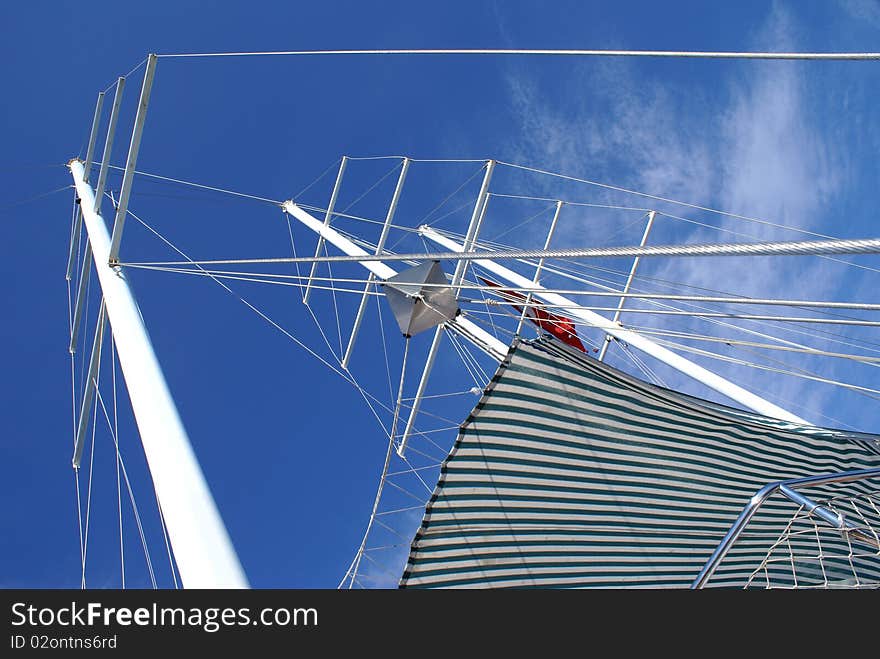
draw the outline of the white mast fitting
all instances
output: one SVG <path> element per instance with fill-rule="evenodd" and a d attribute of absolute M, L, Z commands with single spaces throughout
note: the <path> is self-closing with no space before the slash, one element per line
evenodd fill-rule
<path fill-rule="evenodd" d="M 568 315 L 588 325 L 594 326 L 667 364 L 759 414 L 803 425 L 813 424 L 754 394 L 637 333 L 617 326 L 610 326 L 609 320 L 600 315 L 581 307 L 569 299 L 557 294 L 548 292 L 527 278 L 491 260 L 485 259 L 476 259 L 477 264 L 518 287 L 534 290 L 534 295 L 549 304 L 564 307 Z M 424 224 L 418 231 L 420 235 L 452 251 L 460 253 L 466 251 L 462 245 L 443 236 Z"/>
<path fill-rule="evenodd" d="M 137 305 L 121 268 L 110 266 L 110 238 L 103 218 L 96 210 L 94 191 L 84 179 L 85 172 L 82 161 L 74 160 L 69 165 L 80 201 L 80 206 L 117 351 L 158 500 L 162 510 L 183 586 L 187 588 L 248 588 L 247 581 L 178 414 Z"/>

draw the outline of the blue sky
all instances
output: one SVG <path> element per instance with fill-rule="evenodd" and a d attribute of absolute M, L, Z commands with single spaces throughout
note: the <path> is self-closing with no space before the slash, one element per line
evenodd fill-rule
<path fill-rule="evenodd" d="M 409 155 L 418 158 L 497 158 L 842 237 L 876 237 L 877 150 L 880 145 L 878 63 L 810 63 L 484 57 L 160 59 L 138 169 L 276 200 L 288 200 L 325 172 L 297 201 L 325 205 L 339 156 Z M 210 11 L 203 2 L 111 3 L 7 3 L 1 8 L 4 150 L 1 211 L 6 231 L 3 343 L 8 349 L 2 399 L 2 455 L 6 468 L 0 549 L 0 587 L 79 587 L 82 571 L 76 497 L 70 465 L 71 403 L 65 271 L 71 202 L 66 161 L 83 153 L 96 96 L 150 53 L 356 48 L 553 48 L 693 50 L 877 51 L 880 5 L 872 0 L 832 2 L 556 2 L 344 3 L 220 3 Z M 360 395 L 210 280 L 149 271 L 131 271 L 131 281 L 192 442 L 252 585 L 259 587 L 336 587 L 362 537 L 387 443 Z M 195 259 L 290 254 L 288 230 L 282 214 L 273 205 L 137 178 L 129 208 Z M 748 294 L 769 290 L 780 296 L 876 301 L 877 274 L 828 263 L 726 262 L 712 266 L 696 261 L 646 265 L 645 274 Z M 97 428 L 86 583 L 94 588 L 119 586 L 116 473 L 111 440 Z M 747 373 L 738 381 L 863 430 L 878 431 L 876 399 L 846 399 L 800 381 Z M 120 439 L 159 582 L 171 582 L 155 505 L 131 420 L 120 402 Z M 413 168 L 399 216 L 413 224 L 479 168 L 479 164 L 422 165 Z M 293 288 L 229 284 L 304 341 L 321 349 L 322 341 Z M 353 162 L 340 201 L 366 217 L 381 218 L 395 180 L 392 174 L 360 201 L 357 197 L 392 168 L 392 160 Z M 496 175 L 498 189 L 633 206 L 645 200 L 509 171 Z M 177 258 L 137 223 L 128 221 L 122 260 L 173 260 Z M 150 586 L 132 509 L 125 504 L 127 585 Z M 129 77 L 112 162 L 123 165 L 142 68 Z M 365 328 L 355 366 L 366 377 L 384 369 L 375 327 Z M 574 220 L 563 236 L 569 243 L 615 231 L 616 215 Z M 721 217 L 715 226 L 764 239 L 796 239 L 798 234 Z M 717 232 L 664 224 L 655 239 L 723 240 Z M 873 373 L 832 364 L 826 374 L 877 387 Z M 510 217 L 499 204 L 485 236 L 499 235 Z M 642 229 L 630 225 L 610 241 L 632 245 Z M 316 314 L 334 314 L 330 296 L 322 293 L 314 302 Z M 480 182 L 476 177 L 462 191 L 461 217 Z M 294 225 L 298 247 L 308 253 L 315 244 Z M 91 338 L 96 310 L 94 295 L 83 337 Z M 509 240 L 538 239 L 530 226 Z M 690 387 L 658 367 L 667 384 Z M 467 401 L 443 409 L 453 415 L 467 410 Z M 441 365 L 439 379 L 458 380 Z"/>

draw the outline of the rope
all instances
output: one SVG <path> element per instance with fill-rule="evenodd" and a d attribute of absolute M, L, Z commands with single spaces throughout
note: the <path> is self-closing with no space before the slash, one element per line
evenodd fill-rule
<path fill-rule="evenodd" d="M 613 210 L 634 211 L 646 213 L 653 209 L 645 208 L 581 202 L 576 202 L 567 200 L 560 200 L 555 198 L 526 195 L 518 195 L 492 192 L 487 195 L 493 197 L 535 201 L 542 201 L 554 203 L 558 201 L 562 201 L 564 206 L 583 207 Z M 491 242 L 485 239 L 481 238 L 481 243 Z"/>
<path fill-rule="evenodd" d="M 431 224 L 428 219 L 437 211 L 442 207 L 453 197 L 472 181 L 478 174 L 482 173 L 485 167 L 485 160 L 480 161 L 482 165 L 469 176 L 454 190 L 450 193 L 438 204 L 422 218 L 420 224 Z M 431 221 L 435 223 L 447 215 L 445 215 Z M 454 211 L 455 212 L 460 209 L 460 207 Z M 471 204 L 469 200 L 467 204 Z"/>
<path fill-rule="evenodd" d="M 160 501 L 156 497 L 156 499 L 165 546 L 169 562 L 169 565 L 175 589 L 179 589 L 179 584 L 177 578 L 173 556 L 169 540 L 166 524 Z"/>
<path fill-rule="evenodd" d="M 97 409 L 95 409 L 90 447 L 90 456 L 87 489 L 86 502 L 86 510 L 84 526 L 84 534 L 82 558 L 82 564 L 81 587 L 84 591 L 86 587 L 86 563 L 88 546 L 90 523 L 90 505 L 91 501 L 95 440 L 97 421 Z M 100 373 L 95 377 L 95 390 L 99 395 L 98 384 Z M 103 315 L 103 304 L 101 312 Z"/>
<path fill-rule="evenodd" d="M 809 330 L 793 326 L 777 325 L 774 329 L 815 338 L 821 336 L 836 342 L 854 347 L 860 347 L 876 351 L 866 346 L 880 344 L 862 339 L 855 339 L 851 337 L 846 337 L 826 330 L 816 329 Z M 574 281 L 613 292 L 617 290 L 615 280 L 604 278 L 599 278 L 602 282 L 615 283 L 616 287 L 604 286 L 591 280 L 569 273 L 580 272 L 585 269 L 614 274 L 623 278 L 626 274 L 612 269 L 595 266 L 583 265 L 582 268 L 568 267 L 553 268 L 548 266 L 546 270 L 567 278 Z M 731 296 L 729 292 L 702 287 L 639 274 L 636 278 L 642 281 L 673 289 L 683 288 Z M 755 334 L 753 330 L 716 320 L 708 320 L 708 322 Z M 651 301 L 651 303 L 664 308 L 675 309 L 673 306 Z M 708 309 L 698 305 L 688 304 L 691 308 Z M 860 342 L 856 344 L 842 339 L 850 339 Z M 785 342 L 777 337 L 771 337 L 777 340 Z M 749 321 L 761 323 L 761 321 Z M 771 338 L 764 335 L 764 338 Z"/>
<path fill-rule="evenodd" d="M 118 438 L 114 433 L 104 401 L 99 389 L 95 390 L 97 401 L 100 405 L 105 419 L 116 447 L 117 453 L 120 457 L 120 464 L 128 492 L 145 557 L 152 587 L 154 589 L 158 588 L 145 534 L 128 475 L 118 447 Z M 94 417 L 97 419 L 97 409 Z"/>
<path fill-rule="evenodd" d="M 475 372 L 473 371 L 472 366 L 468 359 L 464 355 L 458 339 L 454 333 L 448 332 L 447 334 L 451 344 L 461 360 L 468 373 L 473 380 L 476 386 L 482 386 Z"/>
<path fill-rule="evenodd" d="M 718 360 L 805 379 L 837 386 L 848 389 L 874 399 L 880 400 L 880 390 L 847 383 L 813 375 L 803 369 L 792 371 L 764 365 L 737 358 L 729 357 L 676 342 L 658 339 L 656 343 L 675 349 L 712 358 Z"/>
<path fill-rule="evenodd" d="M 191 58 L 265 56 L 316 56 L 339 55 L 501 55 L 601 57 L 632 57 L 734 59 L 781 60 L 842 60 L 847 61 L 880 60 L 880 53 L 832 52 L 810 52 L 806 53 L 786 52 L 685 51 L 618 50 L 549 49 L 347 49 L 343 50 L 302 50 L 280 51 L 226 52 L 191 53 L 174 53 L 156 54 L 160 58 Z"/>
<path fill-rule="evenodd" d="M 191 187 L 208 190 L 241 197 L 278 205 L 283 202 L 271 199 L 263 197 L 234 191 L 213 186 L 205 185 L 165 176 L 135 170 L 133 174 L 146 177 L 175 183 Z M 108 165 L 109 168 L 121 171 L 126 169 L 120 166 Z"/>
<path fill-rule="evenodd" d="M 430 494 L 433 492 L 433 488 L 428 485 L 418 472 L 414 470 L 412 465 L 405 455 L 398 456 L 403 460 L 410 469 L 415 477 L 416 477 L 423 486 L 428 494 Z M 406 538 L 403 539 L 408 541 Z"/>
<path fill-rule="evenodd" d="M 818 349 L 787 342 L 791 345 L 782 345 L 762 343 L 715 336 L 704 335 L 692 332 L 668 330 L 663 330 L 651 327 L 639 327 L 628 325 L 628 328 L 641 334 L 672 337 L 727 344 L 733 346 L 742 346 L 762 348 L 774 350 L 846 359 L 873 365 L 880 363 L 880 357 L 875 357 L 846 353 L 833 352 Z M 736 326 L 734 329 L 743 329 Z"/>
<path fill-rule="evenodd" d="M 396 163 L 393 167 L 380 177 L 369 187 L 345 207 L 342 211 L 343 213 L 348 211 L 375 189 L 400 167 L 402 166 L 402 163 Z"/>
<path fill-rule="evenodd" d="M 293 257 L 296 258 L 297 256 L 290 218 L 289 214 L 285 213 L 284 214 L 287 224 L 289 238 Z M 295 264 L 296 278 L 302 280 L 303 278 L 299 268 L 299 264 Z M 300 284 L 300 291 L 301 297 L 304 293 L 304 287 Z"/>
<path fill-rule="evenodd" d="M 122 263 L 122 265 L 179 265 L 262 264 L 304 262 L 380 262 L 441 260 L 462 261 L 543 258 L 547 259 L 632 257 L 771 256 L 794 256 L 836 254 L 880 254 L 880 238 L 865 239 L 773 242 L 646 246 L 535 250 L 512 249 L 495 251 L 458 252 L 454 251 L 426 253 L 363 255 L 344 255 L 320 257 L 301 257 L 294 259 L 287 257 L 206 260 L 186 262 L 175 261 Z"/>
<path fill-rule="evenodd" d="M 394 399 L 393 386 L 391 377 L 390 364 L 387 345 L 387 336 L 385 329 L 381 305 L 377 296 L 375 297 L 380 333 L 381 338 L 382 336 L 382 343 L 385 366 L 387 381 L 389 392 L 389 401 L 393 402 Z"/>
<path fill-rule="evenodd" d="M 223 283 L 218 278 L 206 273 L 216 283 L 260 317 L 320 362 L 334 373 L 356 388 L 363 398 L 382 428 L 383 432 L 387 432 L 378 414 L 373 407 L 371 400 L 387 411 L 393 411 L 376 397 L 365 391 L 353 377 L 337 368 L 248 301 Z M 186 254 L 130 210 L 126 212 L 163 242 L 183 257 L 188 258 Z M 188 263 L 198 266 L 198 264 L 191 259 Z"/>
<path fill-rule="evenodd" d="M 427 163 L 469 163 L 480 162 L 485 163 L 485 159 L 459 159 L 445 158 L 419 159 L 401 155 L 385 155 L 381 156 L 362 156 L 358 157 L 348 156 L 348 160 L 357 161 L 383 160 L 386 159 L 401 159 L 406 158 L 412 162 Z"/>
<path fill-rule="evenodd" d="M 387 447 L 385 459 L 383 466 L 382 472 L 370 515 L 369 521 L 358 550 L 348 570 L 337 588 L 341 588 L 347 577 L 351 574 L 351 580 L 349 583 L 349 589 L 351 589 L 357 575 L 366 544 L 376 518 L 377 511 L 388 475 L 388 470 L 393 451 L 394 442 L 393 427 Z"/>
<path fill-rule="evenodd" d="M 127 73 L 119 77 L 126 78 L 132 74 L 145 64 L 147 58 L 145 57 Z M 118 78 L 117 78 L 103 89 L 103 93 L 107 92 L 118 84 Z"/>
<path fill-rule="evenodd" d="M 336 219 L 350 219 L 369 224 L 384 225 L 385 220 L 374 219 L 338 211 L 334 209 L 332 215 Z M 305 210 L 326 214 L 328 208 L 301 203 L 297 206 Z M 390 223 L 389 226 L 397 230 L 412 233 L 417 233 L 418 229 L 412 227 Z M 342 230 L 337 228 L 338 232 Z"/>
<path fill-rule="evenodd" d="M 71 188 L 75 186 L 70 185 L 66 185 L 56 189 L 21 200 L 0 206 L 0 213 L 5 212 L 10 209 L 15 207 L 41 199 Z"/>
<path fill-rule="evenodd" d="M 710 229 L 716 231 L 747 238 L 756 238 L 754 234 L 745 233 L 706 223 L 701 222 L 683 217 L 657 211 L 657 215 Z M 833 236 L 806 231 L 773 223 L 754 219 L 748 220 L 757 223 L 815 236 L 827 238 L 833 238 Z M 834 262 L 857 268 L 874 272 L 880 272 L 880 269 L 874 268 L 860 264 L 857 264 L 828 256 L 823 256 L 822 258 Z"/>
<path fill-rule="evenodd" d="M 238 299 L 249 308 L 281 332 L 331 370 L 345 380 L 357 386 L 351 378 L 306 345 L 253 305 L 223 283 L 218 278 L 208 275 L 212 279 L 228 292 Z M 128 209 L 127 211 L 130 215 L 175 251 L 187 258 L 186 254 L 179 249 L 152 227 Z M 197 262 L 188 259 L 187 263 L 198 266 Z"/>
<path fill-rule="evenodd" d="M 699 205 L 616 186 L 540 169 L 512 163 L 498 162 L 498 164 L 522 170 L 598 187 L 663 202 L 742 220 L 771 226 L 823 238 L 832 238 L 834 237 L 771 222 L 748 216 L 733 213 Z"/>
<path fill-rule="evenodd" d="M 403 396 L 407 362 L 410 344 L 410 338 L 408 335 L 405 339 L 400 378 L 397 397 L 390 429 L 390 435 L 389 439 L 393 442 L 397 434 L 397 427 Z"/>
<path fill-rule="evenodd" d="M 327 174 L 338 166 L 341 159 L 338 159 L 332 163 L 317 177 L 311 182 L 307 185 L 298 193 L 291 198 L 295 199 L 298 198 L 311 188 Z"/>
<path fill-rule="evenodd" d="M 712 303 L 802 307 L 812 308 L 853 309 L 868 311 L 880 311 L 880 304 L 849 301 L 833 301 L 769 298 L 756 298 L 737 296 L 696 296 L 660 293 L 601 291 L 592 291 L 586 292 L 582 289 L 574 289 L 545 286 L 541 288 L 511 286 L 505 285 L 504 290 L 524 293 L 545 292 L 563 295 L 588 295 L 592 297 L 605 297 L 650 300 L 662 300 Z M 200 270 L 133 264 L 126 264 L 127 267 L 182 274 L 195 274 L 236 277 L 251 274 L 233 270 Z M 472 282 L 466 282 L 458 285 L 425 283 L 421 285 L 427 288 L 433 287 L 465 290 L 492 291 L 497 289 Z M 253 276 L 266 277 L 247 280 L 262 283 L 275 283 L 272 279 L 308 279 L 303 274 L 253 273 Z M 363 285 L 371 282 L 368 278 L 321 277 L 315 276 L 312 281 L 357 284 Z M 336 287 L 336 291 L 363 293 L 361 289 L 348 289 Z M 637 274 L 635 279 L 651 279 Z M 567 277 L 569 275 L 553 270 L 554 273 Z"/>
<path fill-rule="evenodd" d="M 388 479 L 387 484 L 396 489 L 407 496 L 417 501 L 421 504 L 421 508 L 424 509 L 424 505 L 425 503 L 424 498 L 411 492 L 405 488 L 398 484 Z M 381 514 L 387 514 L 386 512 Z"/>
<path fill-rule="evenodd" d="M 422 467 L 412 468 L 405 469 L 400 471 L 392 472 L 388 474 L 389 478 L 394 476 L 403 475 L 409 474 L 418 471 L 425 471 L 438 468 L 442 466 L 442 462 L 439 462 L 435 464 L 426 465 Z"/>
<path fill-rule="evenodd" d="M 116 448 L 116 470 L 117 492 L 117 501 L 120 555 L 121 584 L 121 588 L 125 590 L 125 563 L 123 533 L 123 522 L 121 496 L 121 481 L 120 470 L 121 456 L 119 451 L 118 442 L 115 442 Z M 118 438 L 117 390 L 115 341 L 112 338 L 112 331 L 111 334 L 111 364 L 113 400 L 113 428 L 112 430 L 114 437 Z"/>
<path fill-rule="evenodd" d="M 335 316 L 339 351 L 337 358 L 337 362 L 341 360 L 341 357 L 344 353 L 343 343 L 341 335 L 341 323 L 337 297 L 335 287 L 331 287 L 331 293 L 334 312 Z M 332 265 L 327 263 L 329 278 L 333 279 Z M 324 254 L 327 254 L 326 243 L 323 244 Z"/>

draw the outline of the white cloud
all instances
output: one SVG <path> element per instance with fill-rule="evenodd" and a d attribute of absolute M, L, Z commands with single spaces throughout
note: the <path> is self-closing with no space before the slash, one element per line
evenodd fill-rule
<path fill-rule="evenodd" d="M 633 62 L 591 60 L 576 69 L 563 89 L 570 102 L 558 102 L 558 90 L 546 89 L 541 83 L 512 78 L 509 91 L 523 131 L 509 157 L 515 161 L 566 173 L 768 220 L 786 226 L 836 234 L 826 225 L 842 187 L 842 173 L 851 167 L 847 153 L 834 136 L 818 127 L 810 104 L 818 97 L 805 74 L 810 64 L 786 62 L 752 62 L 716 66 L 727 75 L 697 89 L 645 78 Z M 697 286 L 762 297 L 829 299 L 839 297 L 844 270 L 827 261 L 787 258 L 669 260 L 663 264 L 643 262 L 643 273 Z M 809 417 L 804 408 L 823 409 L 831 388 L 799 379 L 775 377 L 766 371 L 739 369 L 711 360 L 704 363 L 746 387 L 801 406 L 792 411 L 822 423 L 821 417 Z M 669 211 L 752 236 L 755 240 L 803 240 L 806 236 L 774 227 L 667 206 Z M 756 50 L 797 50 L 797 26 L 785 11 L 776 7 L 753 41 Z M 684 239 L 701 242 L 747 239 L 696 227 Z M 681 377 L 664 372 L 670 385 L 698 392 Z M 875 13 L 872 6 L 854 1 L 851 8 L 870 19 Z M 793 355 L 777 355 L 780 360 L 800 367 L 813 364 Z M 653 320 L 639 313 L 641 324 L 669 325 L 668 317 Z M 825 376 L 846 371 L 825 359 Z M 693 330 L 712 334 L 705 322 L 695 321 L 688 326 Z M 807 343 L 811 340 L 796 334 L 779 334 L 791 340 Z M 771 334 L 779 330 L 755 327 Z"/>
<path fill-rule="evenodd" d="M 554 95 L 518 79 L 510 79 L 511 98 L 522 125 L 520 138 L 509 157 L 517 161 L 539 160 L 563 168 L 569 173 L 588 173 L 595 178 L 612 171 L 627 171 L 632 178 L 627 182 L 640 189 L 651 190 L 662 189 L 666 195 L 705 199 L 709 190 L 702 185 L 708 181 L 701 175 L 709 166 L 710 153 L 697 137 L 699 130 L 681 119 L 684 110 L 682 100 L 674 98 L 662 85 L 636 83 L 627 67 L 619 64 L 594 61 L 577 68 L 562 92 L 571 103 L 555 105 Z"/>

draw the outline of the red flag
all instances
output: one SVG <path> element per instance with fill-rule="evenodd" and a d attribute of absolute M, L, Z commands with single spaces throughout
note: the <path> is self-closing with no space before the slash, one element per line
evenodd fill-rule
<path fill-rule="evenodd" d="M 525 317 L 541 329 L 551 334 L 568 345 L 586 353 L 586 350 L 576 333 L 574 323 L 569 319 L 563 316 L 551 313 L 544 309 L 528 306 Z M 482 277 L 478 277 L 482 282 L 491 287 L 497 288 L 500 296 L 511 304 L 513 308 L 522 313 L 522 305 L 515 304 L 525 302 L 527 297 L 518 292 L 503 288 L 498 284 Z"/>

